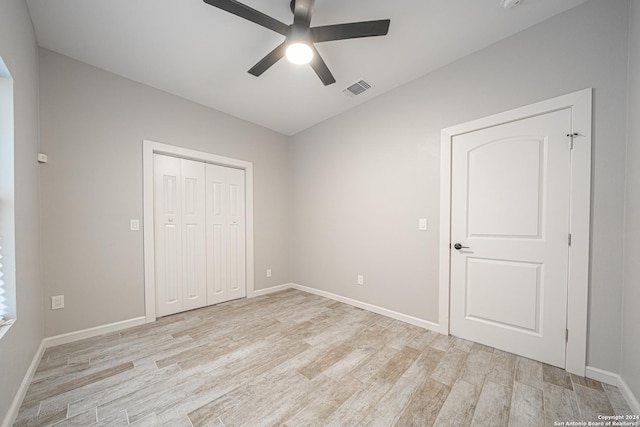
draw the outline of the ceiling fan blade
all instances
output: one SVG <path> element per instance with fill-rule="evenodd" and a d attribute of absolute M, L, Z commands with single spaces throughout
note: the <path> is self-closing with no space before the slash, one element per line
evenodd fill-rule
<path fill-rule="evenodd" d="M 295 6 L 293 11 L 294 13 L 294 25 L 302 25 L 308 28 L 310 26 L 311 18 L 311 14 L 314 2 L 314 0 L 293 0 Z"/>
<path fill-rule="evenodd" d="M 327 86 L 336 82 L 335 78 L 330 71 L 317 50 L 315 46 L 311 45 L 313 52 L 313 58 L 310 63 L 311 66 L 322 82 L 326 86 Z"/>
<path fill-rule="evenodd" d="M 247 72 L 257 77 L 259 76 L 278 61 L 284 56 L 286 51 L 286 46 L 284 42 L 268 54 Z"/>
<path fill-rule="evenodd" d="M 288 27 L 289 26 L 265 14 L 234 0 L 204 0 L 205 3 L 255 23 L 278 33 L 285 35 Z"/>
<path fill-rule="evenodd" d="M 390 19 L 380 20 L 341 24 L 316 27 L 310 29 L 313 42 L 322 42 L 365 37 L 380 36 L 387 35 L 390 23 Z"/>

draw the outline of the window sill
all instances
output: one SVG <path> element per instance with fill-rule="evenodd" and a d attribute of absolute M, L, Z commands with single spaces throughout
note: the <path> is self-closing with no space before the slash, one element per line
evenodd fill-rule
<path fill-rule="evenodd" d="M 17 319 L 10 319 L 0 326 L 0 339 L 2 339 L 2 338 L 15 323 L 15 320 Z"/>

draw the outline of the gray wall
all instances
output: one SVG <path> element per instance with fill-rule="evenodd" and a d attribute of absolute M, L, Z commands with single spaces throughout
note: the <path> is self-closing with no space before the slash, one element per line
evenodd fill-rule
<path fill-rule="evenodd" d="M 34 32 L 25 2 L 21 0 L 1 0 L 0 5 L 0 54 L 14 79 L 14 142 L 15 199 L 13 206 L 15 214 L 15 271 L 8 271 L 5 280 L 15 279 L 17 294 L 17 308 L 18 320 L 0 341 L 0 420 L 4 419 L 13 398 L 43 337 L 41 276 L 40 271 L 39 209 L 39 171 L 36 159 L 39 147 L 38 122 L 38 58 Z M 11 261 L 12 256 L 5 247 L 4 261 Z M 7 211 L 3 208 L 2 212 L 4 225 Z"/>
<path fill-rule="evenodd" d="M 142 140 L 146 139 L 254 162 L 254 202 L 256 289 L 287 283 L 289 276 L 288 242 L 282 237 L 288 234 L 288 148 L 285 136 L 101 70 L 46 50 L 40 50 L 42 151 L 49 155 L 49 162 L 42 169 L 42 208 L 43 274 L 45 305 L 45 334 L 50 336 L 133 318 L 144 315 L 143 233 L 129 231 L 129 220 L 143 217 L 142 168 Z M 65 294 L 65 309 L 50 311 L 49 296 Z M 265 278 L 266 268 L 273 269 L 273 278 Z"/>
<path fill-rule="evenodd" d="M 435 322 L 438 318 L 439 147 L 442 128 L 589 87 L 595 88 L 592 219 L 592 238 L 588 365 L 618 373 L 621 325 L 622 253 L 624 193 L 628 0 L 588 2 L 377 98 L 368 103 L 298 134 L 292 138 L 292 173 L 294 222 L 292 244 L 294 282 L 373 304 Z M 418 217 L 428 217 L 429 229 L 426 233 L 417 230 Z M 355 285 L 357 273 L 365 274 L 365 287 Z"/>
<path fill-rule="evenodd" d="M 638 263 L 638 255 L 640 251 L 640 98 L 640 2 L 632 0 L 630 13 L 629 82 L 628 125 L 627 170 L 625 234 L 624 259 L 625 264 L 624 273 L 621 374 L 637 398 L 640 398 L 640 267 Z"/>

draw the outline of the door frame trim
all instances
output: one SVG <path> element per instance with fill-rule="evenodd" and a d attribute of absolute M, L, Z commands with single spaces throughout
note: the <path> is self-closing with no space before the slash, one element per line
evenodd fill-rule
<path fill-rule="evenodd" d="M 572 113 L 572 128 L 566 131 L 580 134 L 574 140 L 574 146 L 571 155 L 570 183 L 571 187 L 570 206 L 570 229 L 572 240 L 569 256 L 567 327 L 570 333 L 566 348 L 566 370 L 584 377 L 586 367 L 588 308 L 590 237 L 592 122 L 592 87 L 583 90 L 458 125 L 443 129 L 441 135 L 440 184 L 440 239 L 439 262 L 439 333 L 450 334 L 450 258 L 451 208 L 451 157 L 452 141 L 455 136 L 531 117 L 569 108 Z"/>
<path fill-rule="evenodd" d="M 246 161 L 217 155 L 209 153 L 143 139 L 143 212 L 144 278 L 145 320 L 147 323 L 156 321 L 155 281 L 155 247 L 154 224 L 153 154 L 162 154 L 185 159 L 199 161 L 244 170 L 245 174 L 246 260 L 246 278 L 247 298 L 253 297 L 255 293 L 254 280 L 254 237 L 253 204 L 253 163 Z"/>

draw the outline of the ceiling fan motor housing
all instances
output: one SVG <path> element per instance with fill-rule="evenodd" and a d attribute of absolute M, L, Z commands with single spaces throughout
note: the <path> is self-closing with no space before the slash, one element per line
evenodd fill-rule
<path fill-rule="evenodd" d="M 309 28 L 303 25 L 293 24 L 288 27 L 285 37 L 288 44 L 296 43 L 300 43 L 311 44 L 312 42 L 311 36 Z"/>

